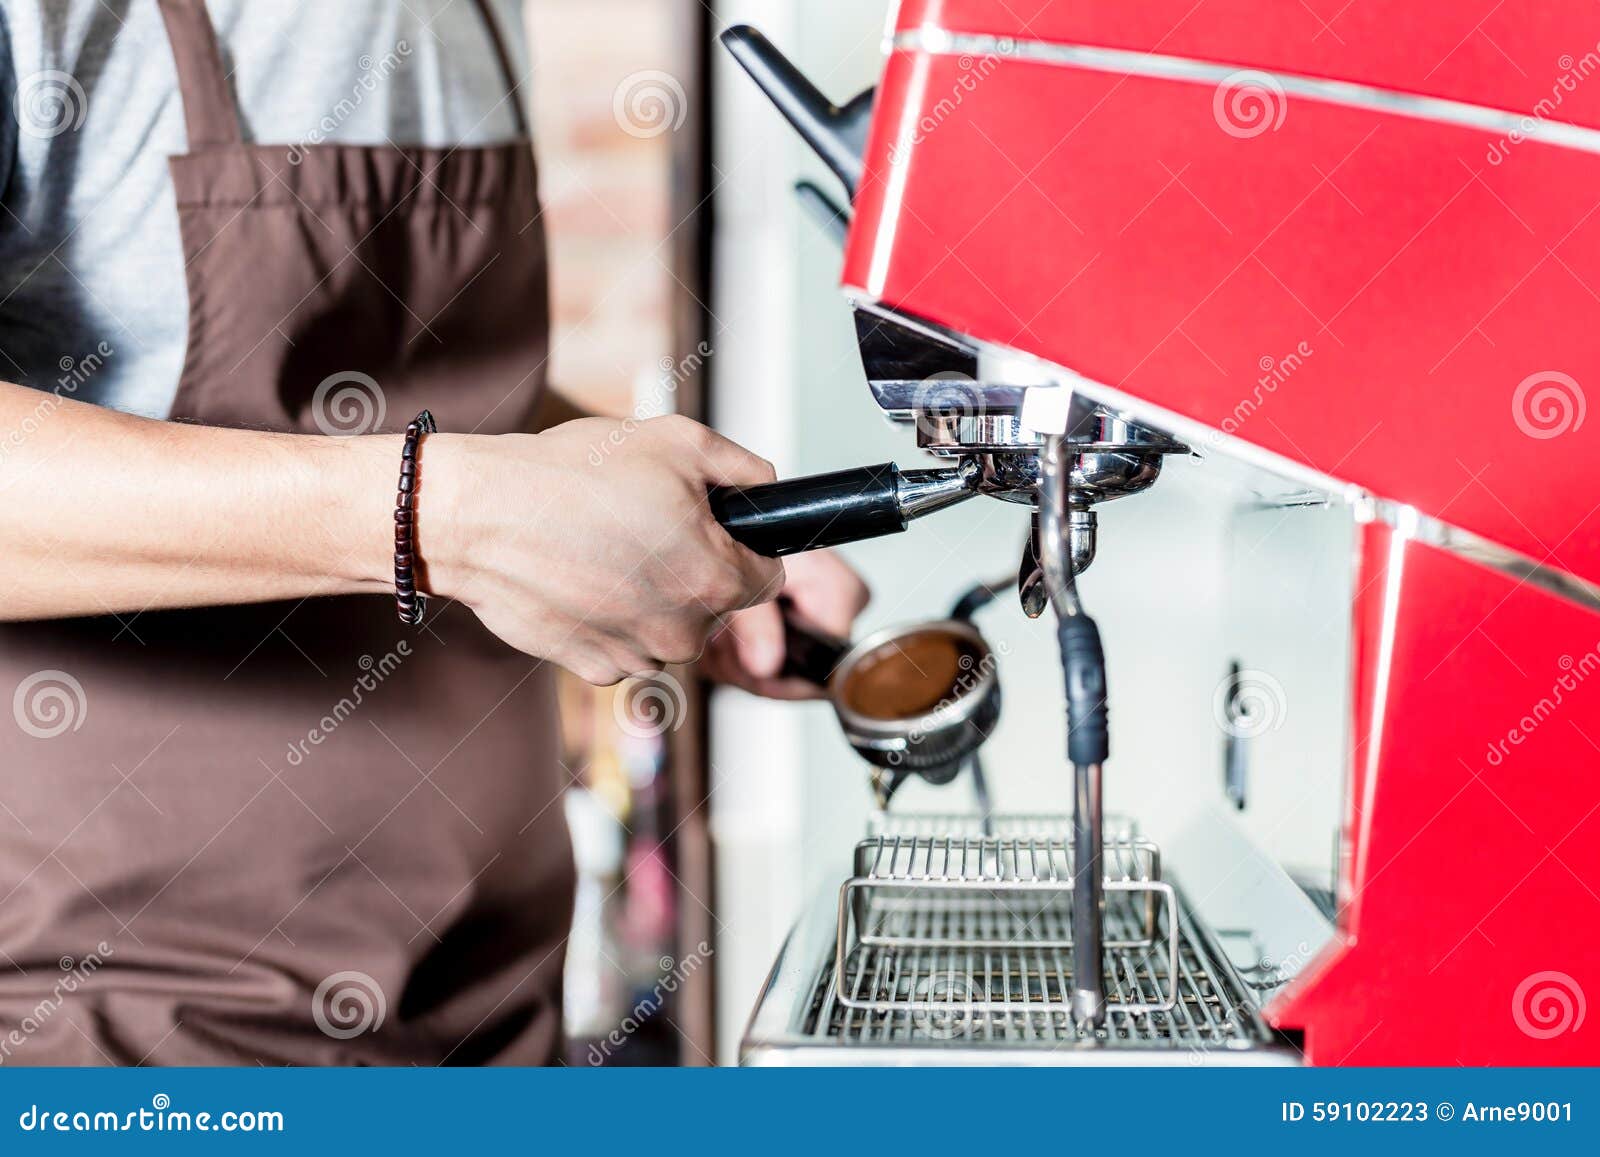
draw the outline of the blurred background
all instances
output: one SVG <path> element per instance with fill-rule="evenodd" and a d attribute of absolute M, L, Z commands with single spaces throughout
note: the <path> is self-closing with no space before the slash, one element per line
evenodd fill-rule
<path fill-rule="evenodd" d="M 719 28 L 755 23 L 839 104 L 877 80 L 888 0 L 530 0 L 527 9 L 535 62 L 533 104 L 555 284 L 553 380 L 605 413 L 642 418 L 673 410 L 703 419 L 776 464 L 780 477 L 888 461 L 927 467 L 910 431 L 886 423 L 866 390 L 834 241 L 799 207 L 791 187 L 802 176 L 834 189 L 828 174 L 714 42 Z M 707 697 L 687 672 L 601 691 L 571 681 L 563 688 L 573 786 L 567 803 L 583 880 L 567 969 L 571 1064 L 729 1063 L 772 961 L 801 908 L 840 884 L 872 809 L 867 776 L 825 705 L 778 705 L 722 689 Z M 1103 628 L 1117 684 L 1166 714 L 1112 714 L 1118 771 L 1106 783 L 1107 810 L 1137 810 L 1144 828 L 1199 867 L 1220 825 L 1244 825 L 1271 855 L 1331 881 L 1341 770 L 1346 622 L 1309 619 L 1296 608 L 1345 604 L 1329 584 L 1347 572 L 1348 530 L 1311 519 L 1286 532 L 1278 505 L 1256 513 L 1216 500 L 1212 476 L 1177 458 L 1166 469 L 1185 478 L 1102 511 L 1100 557 L 1081 585 Z M 876 591 L 860 631 L 945 614 L 976 581 L 1014 575 L 1028 523 L 1024 508 L 981 500 L 919 523 L 910 533 L 845 550 Z M 1053 635 L 1003 596 L 978 621 L 999 656 L 1005 711 L 985 754 L 998 811 L 1069 813 L 1072 796 L 1060 749 L 1061 689 Z M 1244 630 L 1218 616 L 1217 605 L 1254 606 L 1248 660 L 1282 679 L 1299 714 L 1265 739 L 1264 759 L 1295 771 L 1291 780 L 1259 785 L 1248 816 L 1215 814 L 1222 737 L 1213 700 Z M 912 783 L 896 799 L 897 810 L 970 811 L 974 800 L 964 779 L 942 790 Z M 1180 632 L 1197 642 L 1179 663 L 1163 645 Z M 1297 629 L 1263 611 L 1281 607 Z"/>

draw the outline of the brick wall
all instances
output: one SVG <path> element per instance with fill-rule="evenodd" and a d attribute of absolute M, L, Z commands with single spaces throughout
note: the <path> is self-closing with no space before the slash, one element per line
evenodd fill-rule
<path fill-rule="evenodd" d="M 677 5 L 657 0 L 529 0 L 528 16 L 535 66 L 532 98 L 552 263 L 554 325 L 551 381 L 593 409 L 618 415 L 632 411 L 635 390 L 653 379 L 660 360 L 672 353 L 670 301 L 673 286 L 670 248 L 662 244 L 671 230 L 671 122 L 685 112 L 669 80 L 685 75 L 673 21 Z"/>
<path fill-rule="evenodd" d="M 687 10 L 697 0 L 528 0 L 527 13 L 534 63 L 531 100 L 551 261 L 553 326 L 550 379 L 562 392 L 598 414 L 648 416 L 674 397 L 661 386 L 663 363 L 672 363 L 685 298 L 675 267 L 689 230 L 676 230 L 674 171 L 694 124 L 684 91 L 691 88 Z M 681 714 L 668 734 L 646 741 L 624 735 L 616 723 L 625 688 L 595 690 L 563 672 L 559 680 L 568 773 L 625 825 L 626 871 L 596 881 L 606 897 L 597 922 L 581 902 L 568 963 L 567 1016 L 573 1063 L 596 1063 L 581 1041 L 608 1033 L 632 1007 L 637 990 L 657 982 L 658 961 L 709 934 L 698 910 L 677 900 L 679 886 L 708 895 L 699 820 L 674 818 L 684 776 L 668 774 L 676 759 L 698 762 Z M 666 1063 L 703 1057 L 709 1037 L 709 970 L 678 992 L 670 1015 L 654 1017 L 628 1039 L 625 1063 Z M 660 848 L 650 833 L 674 832 L 672 849 Z"/>

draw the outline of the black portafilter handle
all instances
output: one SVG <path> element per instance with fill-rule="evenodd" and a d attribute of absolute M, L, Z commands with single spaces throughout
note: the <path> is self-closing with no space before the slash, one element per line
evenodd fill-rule
<path fill-rule="evenodd" d="M 748 487 L 716 487 L 708 494 L 713 515 L 735 540 L 764 557 L 778 557 L 903 532 L 911 520 L 977 494 L 977 466 L 970 462 L 953 469 L 902 471 L 892 462 Z"/>
<path fill-rule="evenodd" d="M 1109 756 L 1109 736 L 1104 653 L 1098 628 L 1092 619 L 1082 613 L 1063 617 L 1058 625 L 1058 637 L 1065 681 L 1069 760 L 1076 766 L 1103 764 Z"/>
<path fill-rule="evenodd" d="M 785 657 L 779 672 L 780 677 L 802 679 L 820 688 L 827 688 L 833 673 L 851 646 L 850 641 L 837 638 L 802 617 L 787 597 L 780 596 L 778 603 L 783 620 L 785 643 Z"/>

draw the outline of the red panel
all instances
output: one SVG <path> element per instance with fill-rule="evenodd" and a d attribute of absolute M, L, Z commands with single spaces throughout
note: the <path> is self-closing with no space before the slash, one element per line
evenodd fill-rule
<path fill-rule="evenodd" d="M 1526 585 L 1414 542 L 1391 555 L 1386 531 L 1369 532 L 1358 587 L 1358 737 L 1352 798 L 1354 857 L 1340 921 L 1345 943 L 1268 1010 L 1275 1025 L 1305 1029 L 1308 1058 L 1317 1064 L 1593 1064 L 1600 1061 L 1600 1033 L 1589 1019 L 1588 1001 L 1600 995 L 1600 792 L 1600 618 Z"/>
<path fill-rule="evenodd" d="M 905 0 L 900 10 L 899 28 L 935 27 L 958 31 L 1149 52 L 1339 80 L 1446 98 L 1600 128 L 1600 12 L 1587 0 L 1544 0 L 1537 4 L 1453 4 L 1430 0 L 1303 0 L 1205 0 L 1143 0 L 1137 3 L 1063 3 L 1058 0 Z"/>
<path fill-rule="evenodd" d="M 1297 99 L 1282 102 L 1265 132 L 1229 123 L 1213 86 L 1120 77 L 1030 62 L 894 54 L 883 81 L 844 278 L 891 304 L 986 340 L 1026 351 L 1598 582 L 1600 575 L 1600 434 L 1588 419 L 1585 387 L 1600 380 L 1600 156 L 1535 144 L 1510 145 L 1462 128 Z M 1498 573 L 1366 527 L 1355 611 L 1355 711 L 1340 941 L 1268 1010 L 1278 1026 L 1303 1028 L 1314 1063 L 1600 1063 L 1600 1034 L 1579 1022 L 1600 986 L 1600 617 Z M 1468 12 L 1451 5 L 1309 2 L 1327 28 L 1296 3 L 1160 0 L 1134 5 L 904 0 L 900 23 L 1110 46 L 1347 79 L 1522 110 L 1551 94 L 1568 54 L 1582 59 L 1600 39 L 1600 16 L 1573 2 Z M 1566 92 L 1551 116 L 1600 125 L 1600 83 Z"/>
<path fill-rule="evenodd" d="M 885 77 L 844 277 L 896 306 L 990 341 L 1015 346 L 1522 551 L 1600 582 L 1600 421 L 1587 421 L 1585 387 L 1600 381 L 1600 351 L 1593 320 L 1600 305 L 1600 156 L 1523 142 L 1496 167 L 1485 162 L 1490 139 L 1461 128 L 1292 99 L 1277 130 L 1242 139 L 1219 128 L 1210 85 L 1124 78 L 1014 60 L 975 70 L 973 60 L 894 54 Z M 887 182 L 891 154 L 903 162 L 903 191 Z"/>

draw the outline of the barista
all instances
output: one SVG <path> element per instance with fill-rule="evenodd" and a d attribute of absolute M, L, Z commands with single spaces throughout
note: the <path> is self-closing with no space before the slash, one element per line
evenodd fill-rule
<path fill-rule="evenodd" d="M 546 388 L 546 254 L 520 87 L 528 71 L 515 0 L 280 5 L 254 0 L 137 0 L 118 21 L 96 0 L 0 9 L 0 187 L 0 453 L 5 550 L 0 552 L 0 687 L 16 717 L 0 733 L 0 1039 L 30 1028 L 8 1059 L 35 1064 L 546 1063 L 556 1055 L 574 870 L 558 797 L 573 777 L 558 761 L 551 666 L 600 684 L 693 658 L 723 624 L 713 666 L 723 677 L 770 694 L 806 693 L 773 677 L 782 660 L 782 627 L 768 602 L 782 589 L 816 621 L 845 634 L 867 595 L 853 573 L 825 556 L 782 566 L 735 545 L 706 512 L 708 486 L 770 481 L 770 465 L 693 421 L 667 417 L 631 428 L 583 415 Z M 73 960 L 97 965 L 51 1018 L 33 1015 Z M 332 438 L 353 399 L 368 406 L 375 434 Z M 363 86 L 357 61 L 388 61 L 398 42 L 408 50 L 378 86 Z M 347 1000 L 365 1000 L 364 1032 L 344 1030 Z"/>

